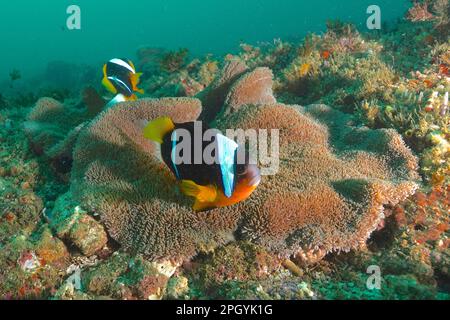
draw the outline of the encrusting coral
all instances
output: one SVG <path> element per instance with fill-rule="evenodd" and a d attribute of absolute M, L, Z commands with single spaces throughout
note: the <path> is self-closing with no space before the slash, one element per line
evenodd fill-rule
<path fill-rule="evenodd" d="M 448 111 L 448 93 L 450 89 L 450 79 L 448 75 L 448 68 L 450 64 L 449 44 L 434 45 L 427 58 L 431 61 L 428 68 L 422 71 L 416 71 L 406 78 L 398 78 L 392 101 L 380 100 L 375 99 L 361 103 L 357 108 L 357 113 L 369 127 L 386 127 L 395 129 L 404 136 L 407 142 L 420 157 L 420 170 L 425 180 L 434 185 L 448 185 L 450 168 L 449 162 L 450 148 L 449 139 L 450 135 L 449 128 L 450 115 Z"/>
<path fill-rule="evenodd" d="M 273 252 L 283 256 L 297 255 L 301 259 L 311 261 L 331 251 L 349 250 L 361 246 L 383 219 L 383 206 L 396 204 L 412 194 L 417 189 L 417 160 L 403 142 L 399 134 L 392 130 L 373 130 L 353 127 L 353 118 L 323 105 L 305 107 L 277 104 L 272 93 L 272 74 L 269 69 L 259 68 L 241 76 L 230 85 L 226 95 L 221 88 L 218 101 L 225 101 L 221 111 L 215 105 L 207 106 L 220 114 L 214 123 L 221 129 L 280 129 L 280 169 L 276 175 L 264 177 L 260 186 L 249 200 L 234 206 L 202 212 L 192 212 L 191 201 L 179 193 L 174 177 L 160 159 L 158 149 L 142 135 L 142 123 L 163 116 L 169 116 L 176 122 L 195 121 L 202 111 L 200 100 L 188 98 L 147 99 L 120 104 L 105 112 L 91 123 L 80 135 L 74 153 L 71 190 L 72 195 L 86 210 L 98 213 L 105 224 L 110 235 L 126 249 L 143 254 L 150 260 L 186 258 L 234 240 L 236 236 L 261 244 Z"/>

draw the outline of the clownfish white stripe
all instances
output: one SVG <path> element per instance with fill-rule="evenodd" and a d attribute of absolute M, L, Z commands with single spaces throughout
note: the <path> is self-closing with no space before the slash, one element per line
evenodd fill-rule
<path fill-rule="evenodd" d="M 172 139 L 172 146 L 171 159 L 173 166 L 175 170 L 176 176 L 179 180 L 180 179 L 179 170 L 178 172 L 176 157 L 176 152 L 177 138 L 177 134 L 175 129 L 172 134 L 171 141 Z"/>
<path fill-rule="evenodd" d="M 127 84 L 126 85 L 123 81 L 116 77 L 110 77 L 112 76 L 108 77 L 108 79 L 113 81 L 118 82 L 124 86 L 129 92 L 133 92 L 132 91 Z"/>
<path fill-rule="evenodd" d="M 127 69 L 134 74 L 136 73 L 132 66 L 131 66 L 126 62 L 121 59 L 113 59 L 108 62 L 119 65 L 126 68 Z"/>

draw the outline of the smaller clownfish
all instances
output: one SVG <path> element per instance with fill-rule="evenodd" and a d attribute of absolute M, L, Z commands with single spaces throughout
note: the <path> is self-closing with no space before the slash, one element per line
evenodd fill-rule
<path fill-rule="evenodd" d="M 108 107 L 120 102 L 137 100 L 136 92 L 143 94 L 143 90 L 137 87 L 140 81 L 141 73 L 137 73 L 134 65 L 131 60 L 125 59 L 116 59 L 109 60 L 103 67 L 103 74 L 102 85 L 110 92 L 116 95 L 107 106 Z"/>
<path fill-rule="evenodd" d="M 195 136 L 197 122 L 192 122 L 176 124 L 168 117 L 163 117 L 149 122 L 143 131 L 144 137 L 161 145 L 161 155 L 164 162 L 175 176 L 179 183 L 180 192 L 195 199 L 193 210 L 202 211 L 209 209 L 230 206 L 245 200 L 255 191 L 261 180 L 259 168 L 254 164 L 250 163 L 247 152 L 232 140 L 222 135 L 217 129 L 209 142 L 203 141 L 201 145 L 196 145 L 196 141 L 186 142 L 183 137 L 186 133 L 191 137 Z M 195 152 L 201 152 L 202 156 L 210 147 L 212 143 L 215 147 L 216 161 L 208 164 L 204 159 L 200 162 L 195 162 Z M 182 152 L 191 155 L 188 162 L 179 162 L 177 156 Z M 245 161 L 239 162 L 239 155 L 242 150 L 245 154 Z M 202 126 L 201 130 L 204 136 L 209 129 Z M 179 150 L 182 145 L 188 149 Z"/>

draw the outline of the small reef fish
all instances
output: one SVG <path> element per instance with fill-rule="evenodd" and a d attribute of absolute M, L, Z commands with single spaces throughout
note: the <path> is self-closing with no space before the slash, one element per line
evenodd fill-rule
<path fill-rule="evenodd" d="M 115 104 L 120 102 L 137 100 L 136 92 L 143 94 L 143 90 L 137 87 L 139 83 L 142 73 L 137 73 L 134 65 L 132 61 L 127 59 L 116 59 L 109 60 L 103 67 L 103 74 L 102 85 L 110 92 L 116 95 L 106 107 L 110 107 Z"/>
<path fill-rule="evenodd" d="M 322 53 L 322 58 L 326 60 L 328 60 L 330 58 L 331 52 L 327 50 L 324 50 Z"/>
<path fill-rule="evenodd" d="M 298 75 L 301 77 L 305 77 L 309 73 L 311 65 L 308 63 L 303 63 L 298 70 Z"/>
<path fill-rule="evenodd" d="M 162 117 L 148 123 L 143 131 L 144 137 L 160 144 L 162 159 L 176 177 L 179 182 L 181 192 L 188 196 L 196 198 L 192 209 L 199 211 L 220 207 L 230 206 L 245 200 L 250 196 L 260 183 L 261 177 L 258 167 L 254 164 L 250 164 L 248 153 L 239 147 L 237 143 L 221 134 L 217 129 L 210 139 L 201 139 L 201 143 L 196 144 L 195 134 L 201 132 L 203 138 L 209 129 L 202 125 L 200 131 L 198 127 L 199 122 L 192 122 L 176 124 L 168 117 Z M 204 150 L 211 150 L 212 145 L 214 149 L 215 161 L 210 165 L 203 158 Z M 181 162 L 177 157 L 180 152 L 180 145 L 187 146 L 182 152 L 190 152 L 190 160 Z M 245 161 L 238 161 L 238 155 L 242 150 L 245 154 Z M 201 153 L 201 161 L 196 161 L 194 152 Z M 188 133 L 191 138 L 186 144 L 184 133 Z"/>
<path fill-rule="evenodd" d="M 21 74 L 19 70 L 15 69 L 13 69 L 10 73 L 9 75 L 12 82 L 16 81 L 17 80 L 21 79 Z"/>

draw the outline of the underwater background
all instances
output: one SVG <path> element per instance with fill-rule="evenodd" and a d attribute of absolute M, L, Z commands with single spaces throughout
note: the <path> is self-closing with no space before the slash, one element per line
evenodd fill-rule
<path fill-rule="evenodd" d="M 119 56 L 134 57 L 137 48 L 149 46 L 170 49 L 188 48 L 194 55 L 223 54 L 237 50 L 240 42 L 254 43 L 263 42 L 270 42 L 277 38 L 301 40 L 308 32 L 322 32 L 328 19 L 340 19 L 354 23 L 359 26 L 365 26 L 367 17 L 366 8 L 373 3 L 367 0 L 339 2 L 328 0 L 310 2 L 306 1 L 284 0 L 282 4 L 272 0 L 222 1 L 216 0 L 207 2 L 199 0 L 182 1 L 174 0 L 165 0 L 147 1 L 131 0 L 125 4 L 118 0 L 92 2 L 88 0 L 72 1 L 59 1 L 43 0 L 37 4 L 31 0 L 19 0 L 13 3 L 5 2 L 0 11 L 0 23 L 2 47 L 2 59 L 9 62 L 0 66 L 0 81 L 7 80 L 10 68 L 21 68 L 24 77 L 28 78 L 44 70 L 48 62 L 62 60 L 74 63 L 101 64 L 112 57 Z M 383 0 L 376 3 L 382 8 L 383 22 L 388 23 L 404 15 L 408 7 L 408 0 L 393 1 Z M 81 30 L 68 31 L 66 25 L 66 8 L 73 4 L 79 5 L 82 10 L 82 23 Z"/>
<path fill-rule="evenodd" d="M 448 0 L 388 1 L 211 0 L 97 1 L 19 0 L 0 4 L 1 56 L 0 75 L 0 299 L 449 299 L 450 225 L 450 114 L 448 107 L 450 52 L 450 5 Z M 168 115 L 176 122 L 202 121 L 223 130 L 230 128 L 280 129 L 280 168 L 276 175 L 265 177 L 250 198 L 235 205 L 194 213 L 190 199 L 179 194 L 173 175 L 164 167 L 152 142 L 144 139 L 140 123 Z M 130 100 L 113 106 L 108 104 L 117 93 L 102 85 L 103 67 L 112 58 L 128 58 L 141 76 Z M 80 29 L 70 30 L 68 23 L 73 13 L 65 11 L 73 4 L 80 8 Z M 375 14 L 381 25 L 371 31 L 367 24 Z M 379 7 L 381 16 L 367 9 L 373 4 Z"/>

